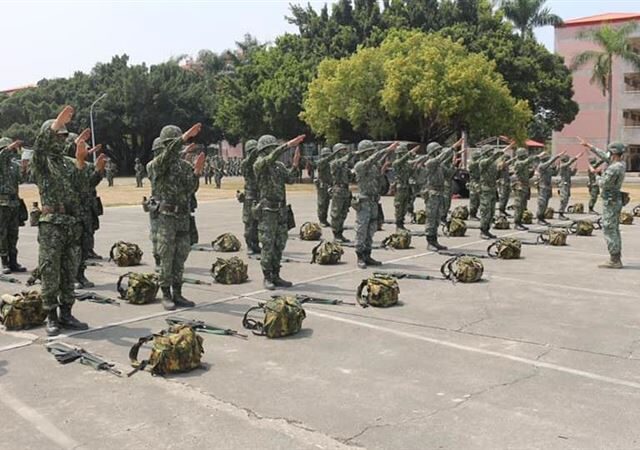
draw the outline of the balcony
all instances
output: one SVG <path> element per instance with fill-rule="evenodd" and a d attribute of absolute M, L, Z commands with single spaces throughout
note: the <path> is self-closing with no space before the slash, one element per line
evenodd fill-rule
<path fill-rule="evenodd" d="M 624 76 L 624 92 L 633 94 L 634 93 L 640 94 L 640 73 L 626 73 Z"/>

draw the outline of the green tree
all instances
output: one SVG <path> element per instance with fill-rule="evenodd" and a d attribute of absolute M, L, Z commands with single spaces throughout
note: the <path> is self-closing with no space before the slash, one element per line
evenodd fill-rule
<path fill-rule="evenodd" d="M 550 25 L 556 26 L 563 23 L 562 19 L 551 12 L 550 8 L 545 7 L 546 0 L 502 0 L 501 7 L 505 15 L 514 25 L 519 31 L 522 38 L 534 38 L 533 34 L 534 28 Z"/>
<path fill-rule="evenodd" d="M 607 144 L 611 139 L 613 91 L 612 87 L 614 59 L 618 58 L 622 61 L 632 64 L 636 69 L 640 71 L 640 56 L 631 47 L 630 37 L 639 27 L 638 22 L 632 22 L 616 27 L 609 25 L 604 25 L 598 28 L 586 31 L 579 36 L 596 44 L 601 50 L 587 50 L 577 55 L 572 62 L 571 69 L 576 70 L 586 65 L 592 65 L 592 74 L 591 83 L 599 86 L 602 90 L 603 95 L 608 98 Z"/>

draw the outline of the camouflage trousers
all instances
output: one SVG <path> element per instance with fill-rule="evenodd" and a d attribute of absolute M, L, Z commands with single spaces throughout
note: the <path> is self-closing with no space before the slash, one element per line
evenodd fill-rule
<path fill-rule="evenodd" d="M 400 186 L 396 188 L 394 199 L 395 221 L 396 225 L 404 225 L 406 215 L 408 211 L 409 207 L 409 203 L 412 198 L 411 195 L 411 191 L 410 187 L 406 186 Z"/>
<path fill-rule="evenodd" d="M 184 270 L 184 265 L 187 259 L 191 249 L 191 243 L 189 217 L 188 215 L 180 216 L 173 216 L 165 214 L 159 214 L 157 220 L 157 250 L 161 261 L 159 277 L 159 285 L 162 287 L 181 286 Z"/>
<path fill-rule="evenodd" d="M 221 182 L 223 177 L 220 175 L 215 175 L 214 178 L 214 182 L 216 186 L 217 189 L 220 189 L 221 187 Z"/>
<path fill-rule="evenodd" d="M 263 209 L 260 213 L 260 217 L 258 223 L 258 233 L 259 241 L 262 247 L 260 260 L 262 269 L 264 273 L 270 273 L 279 272 L 283 252 L 286 246 L 288 236 L 287 221 L 285 216 L 282 212 Z"/>
<path fill-rule="evenodd" d="M 482 188 L 480 195 L 480 206 L 479 210 L 480 214 L 480 229 L 485 231 L 489 229 L 493 221 L 495 214 L 495 207 L 497 200 L 497 196 L 496 189 L 492 187 L 488 188 Z"/>
<path fill-rule="evenodd" d="M 536 215 L 537 219 L 542 220 L 548 207 L 549 202 L 552 196 L 552 190 L 551 186 L 538 186 L 538 192 L 537 211 Z"/>
<path fill-rule="evenodd" d="M 608 251 L 610 255 L 620 255 L 622 246 L 619 226 L 620 214 L 623 206 L 621 200 L 607 199 L 603 198 L 603 216 L 602 214 L 603 231 Z"/>
<path fill-rule="evenodd" d="M 150 228 L 150 232 L 149 237 L 151 241 L 152 245 L 152 250 L 153 256 L 155 260 L 159 260 L 160 256 L 158 250 L 158 219 L 159 213 L 155 212 L 149 212 Z"/>
<path fill-rule="evenodd" d="M 247 248 L 255 250 L 259 249 L 258 228 L 258 221 L 255 219 L 253 209 L 256 203 L 254 199 L 245 198 L 243 205 L 242 218 L 244 226 L 244 237 Z"/>
<path fill-rule="evenodd" d="M 356 254 L 363 256 L 371 255 L 372 249 L 373 237 L 378 228 L 379 212 L 379 202 L 369 199 L 359 198 L 356 213 L 356 238 L 355 242 Z"/>
<path fill-rule="evenodd" d="M 347 217 L 351 204 L 351 191 L 346 187 L 340 187 L 334 186 L 331 190 L 331 226 L 334 236 L 342 234 L 344 230 L 344 223 Z"/>
<path fill-rule="evenodd" d="M 107 175 L 108 186 L 111 187 L 115 186 L 114 185 L 114 178 L 111 174 L 111 176 Z"/>
<path fill-rule="evenodd" d="M 139 187 L 143 187 L 143 177 L 141 176 L 136 176 L 136 187 L 141 188 Z"/>
<path fill-rule="evenodd" d="M 571 184 L 562 182 L 559 188 L 560 202 L 559 212 L 564 213 L 567 207 L 570 200 L 571 192 Z"/>
<path fill-rule="evenodd" d="M 89 252 L 93 249 L 94 241 L 93 237 L 94 233 L 94 225 L 93 216 L 90 211 L 86 211 L 80 215 L 78 228 L 81 230 L 79 238 L 80 250 L 79 270 L 84 270 L 86 267 L 86 261 L 89 256 Z"/>
<path fill-rule="evenodd" d="M 589 203 L 589 211 L 593 210 L 594 208 L 600 193 L 600 187 L 596 184 L 595 184 L 588 187 L 589 191 L 590 198 Z"/>
<path fill-rule="evenodd" d="M 426 221 L 425 224 L 425 233 L 427 238 L 433 237 L 437 237 L 437 229 L 442 216 L 443 203 L 443 195 L 435 191 L 426 191 L 423 195 L 425 206 Z"/>
<path fill-rule="evenodd" d="M 518 224 L 522 224 L 523 214 L 526 208 L 527 204 L 527 190 L 521 187 L 517 187 L 513 189 L 514 199 L 514 223 Z M 503 212 L 502 208 L 500 211 Z"/>
<path fill-rule="evenodd" d="M 412 217 L 414 214 L 414 206 L 416 198 L 418 194 L 418 190 L 416 186 L 412 184 L 410 184 L 409 193 L 409 197 L 407 201 L 407 213 L 411 215 Z"/>
<path fill-rule="evenodd" d="M 475 182 L 469 182 L 468 188 L 469 190 L 469 208 L 470 216 L 475 216 L 477 215 L 480 203 L 480 190 L 478 186 Z"/>
<path fill-rule="evenodd" d="M 6 257 L 13 253 L 17 253 L 17 245 L 19 234 L 19 214 L 18 207 L 8 206 L 0 206 L 0 256 Z"/>
<path fill-rule="evenodd" d="M 74 289 L 73 285 L 75 281 L 80 259 L 80 247 L 79 242 L 80 224 L 54 224 L 47 222 L 40 222 L 38 231 L 39 257 L 38 266 L 41 278 L 41 291 L 45 310 L 51 310 L 60 305 L 74 305 Z"/>
<path fill-rule="evenodd" d="M 498 208 L 501 213 L 505 213 L 510 197 L 512 191 L 511 186 L 509 182 L 505 180 L 498 183 L 498 188 L 499 208 Z"/>
<path fill-rule="evenodd" d="M 320 185 L 319 182 L 316 186 L 317 192 L 317 210 L 318 220 L 322 223 L 326 223 L 329 209 L 330 202 L 330 198 L 329 189 L 326 185 Z"/>
<path fill-rule="evenodd" d="M 449 212 L 451 206 L 452 188 L 451 186 L 446 186 L 443 193 L 442 197 L 441 216 L 441 222 L 446 222 Z"/>

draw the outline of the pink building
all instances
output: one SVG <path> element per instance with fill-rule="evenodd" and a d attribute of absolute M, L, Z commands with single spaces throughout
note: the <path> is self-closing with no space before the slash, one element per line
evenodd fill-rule
<path fill-rule="evenodd" d="M 553 152 L 566 151 L 572 155 L 579 154 L 583 149 L 574 137 L 579 135 L 602 149 L 606 146 L 608 100 L 598 86 L 590 83 L 591 75 L 591 66 L 585 66 L 574 73 L 573 84 L 575 93 L 574 100 L 579 104 L 580 110 L 575 120 L 561 131 L 553 134 Z M 627 156 L 627 167 L 629 171 L 640 171 L 640 72 L 616 58 L 613 69 L 613 96 L 611 140 L 624 142 L 629 148 Z M 563 25 L 555 28 L 555 52 L 565 58 L 565 64 L 569 66 L 576 55 L 586 50 L 600 50 L 596 45 L 586 40 L 579 39 L 579 33 L 601 26 L 606 23 L 614 26 L 631 21 L 640 21 L 640 13 L 611 13 L 566 21 Z M 640 31 L 632 39 L 632 46 L 640 54 Z M 586 170 L 587 158 L 579 160 L 578 168 L 582 171 Z"/>

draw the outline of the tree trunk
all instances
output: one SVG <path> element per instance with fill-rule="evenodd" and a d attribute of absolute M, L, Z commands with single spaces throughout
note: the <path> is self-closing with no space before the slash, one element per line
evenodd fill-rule
<path fill-rule="evenodd" d="M 613 96 L 612 85 L 613 87 L 612 78 L 612 71 L 613 59 L 610 64 L 609 72 L 608 77 L 608 91 L 609 95 L 608 102 L 608 114 L 607 137 L 607 142 L 607 148 L 611 141 L 612 119 L 612 110 Z"/>

